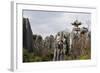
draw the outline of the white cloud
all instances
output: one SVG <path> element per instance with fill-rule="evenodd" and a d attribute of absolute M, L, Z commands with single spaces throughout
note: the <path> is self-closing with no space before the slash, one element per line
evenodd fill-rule
<path fill-rule="evenodd" d="M 59 31 L 67 29 L 65 30 L 67 31 L 71 31 L 72 30 L 72 26 L 71 23 L 77 19 L 78 20 L 82 22 L 82 26 L 83 26 L 87 27 L 87 23 L 91 28 L 91 14 L 81 13 L 75 13 L 61 12 L 53 12 L 39 11 L 26 11 L 28 10 L 25 11 L 24 9 L 23 13 L 23 17 L 28 17 L 30 22 L 33 34 L 35 33 L 36 34 L 42 35 L 44 39 L 46 35 L 47 36 L 53 34 L 53 35 L 57 33 Z"/>

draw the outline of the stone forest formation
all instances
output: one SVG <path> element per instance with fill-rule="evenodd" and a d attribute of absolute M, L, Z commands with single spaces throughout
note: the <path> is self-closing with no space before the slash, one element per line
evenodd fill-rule
<path fill-rule="evenodd" d="M 88 30 L 88 28 L 84 27 L 85 26 L 81 27 L 79 26 L 83 24 L 77 20 L 76 20 L 70 24 L 71 26 L 72 24 L 73 28 L 71 32 L 69 32 L 65 30 L 66 31 L 61 31 L 57 32 L 55 36 L 51 34 L 48 36 L 47 36 L 43 39 L 42 35 L 36 34 L 33 33 L 35 32 L 32 32 L 30 23 L 28 18 L 23 18 L 23 62 L 34 62 L 51 61 L 55 61 L 72 60 L 84 60 L 91 59 L 91 31 Z M 67 27 L 67 26 L 68 25 L 64 26 Z"/>

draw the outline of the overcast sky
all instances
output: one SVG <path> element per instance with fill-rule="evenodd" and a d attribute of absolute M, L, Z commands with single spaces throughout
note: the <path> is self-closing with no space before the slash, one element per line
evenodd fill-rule
<path fill-rule="evenodd" d="M 29 18 L 30 24 L 31 24 L 31 28 L 34 35 L 35 34 L 42 35 L 44 39 L 46 35 L 47 36 L 48 36 L 52 34 L 55 35 L 57 32 L 65 30 L 66 31 L 71 31 L 72 29 L 72 25 L 70 24 L 76 20 L 76 19 L 81 22 L 82 22 L 81 28 L 82 26 L 87 27 L 89 26 L 89 31 L 91 28 L 90 29 L 91 25 L 91 14 L 89 13 L 81 13 L 67 12 L 58 12 L 44 11 L 37 11 L 27 10 L 23 10 L 23 17 L 28 18 Z"/>

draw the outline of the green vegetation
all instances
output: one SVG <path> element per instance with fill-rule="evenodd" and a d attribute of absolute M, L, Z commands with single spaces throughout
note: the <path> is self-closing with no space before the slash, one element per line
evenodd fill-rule
<path fill-rule="evenodd" d="M 23 62 L 36 62 L 47 61 L 51 61 L 53 58 L 53 53 L 49 51 L 50 52 L 46 55 L 37 55 L 32 52 L 33 53 L 28 52 L 28 50 L 27 49 L 23 49 Z"/>
<path fill-rule="evenodd" d="M 49 50 L 47 55 L 37 55 L 32 52 L 33 53 L 28 52 L 28 50 L 27 49 L 23 49 L 23 62 L 35 62 L 48 61 L 52 61 L 53 59 L 53 52 L 52 52 Z M 90 50 L 86 50 L 86 52 L 89 52 L 85 54 L 77 57 L 78 58 L 73 58 L 73 55 L 66 55 L 64 56 L 64 60 L 84 60 L 92 58 L 90 57 L 91 53 L 90 55 Z"/>
<path fill-rule="evenodd" d="M 80 60 L 83 60 L 90 59 L 88 55 L 82 55 L 84 56 L 80 56 Z"/>

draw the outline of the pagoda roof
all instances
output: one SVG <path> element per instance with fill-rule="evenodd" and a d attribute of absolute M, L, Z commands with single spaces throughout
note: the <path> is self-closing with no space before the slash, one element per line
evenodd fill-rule
<path fill-rule="evenodd" d="M 73 22 L 72 25 L 77 26 L 77 27 L 82 24 L 82 23 L 77 20 Z"/>

